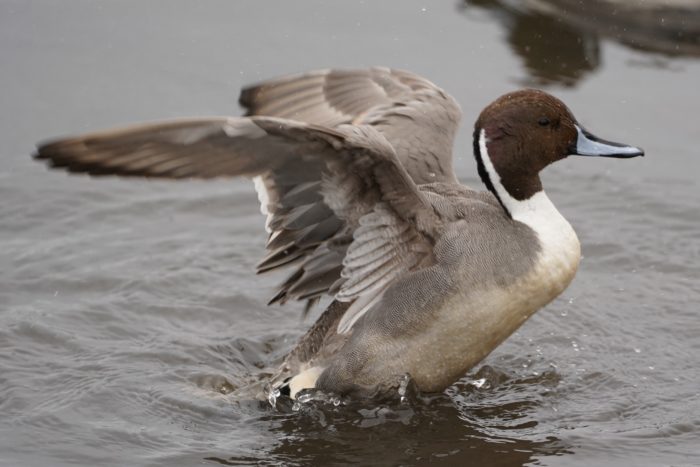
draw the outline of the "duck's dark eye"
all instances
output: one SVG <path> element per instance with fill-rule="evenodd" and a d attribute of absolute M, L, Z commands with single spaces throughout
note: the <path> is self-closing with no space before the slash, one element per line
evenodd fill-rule
<path fill-rule="evenodd" d="M 543 117 L 538 120 L 538 124 L 541 126 L 547 126 L 550 124 L 550 120 L 546 117 Z"/>

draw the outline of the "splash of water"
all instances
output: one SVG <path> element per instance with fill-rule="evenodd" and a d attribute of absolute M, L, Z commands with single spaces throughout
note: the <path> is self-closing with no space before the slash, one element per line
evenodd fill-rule
<path fill-rule="evenodd" d="M 281 394 L 279 388 L 269 386 L 265 388 L 265 392 L 268 403 L 274 408 L 276 407 L 276 403 L 278 398 Z"/>

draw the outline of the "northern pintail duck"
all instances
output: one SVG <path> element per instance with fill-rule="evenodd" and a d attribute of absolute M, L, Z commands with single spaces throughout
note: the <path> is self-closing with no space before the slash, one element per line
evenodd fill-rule
<path fill-rule="evenodd" d="M 573 278 L 580 260 L 580 246 L 575 232 L 546 195 L 538 173 L 552 162 L 574 155 L 627 158 L 643 155 L 642 149 L 598 139 L 584 129 L 560 100 L 540 90 L 526 89 L 503 95 L 483 110 L 474 128 L 474 152 L 480 177 L 489 191 L 475 191 L 457 182 L 452 165 L 452 143 L 461 115 L 454 98 L 427 80 L 407 72 L 384 68 L 351 71 L 325 70 L 273 80 L 243 90 L 240 100 L 248 116 L 187 119 L 145 124 L 41 144 L 35 157 L 73 172 L 168 178 L 205 178 L 243 175 L 254 179 L 268 229 L 267 253 L 257 268 L 261 272 L 288 266 L 294 270 L 271 301 L 283 303 L 289 299 L 312 300 L 329 293 L 335 299 L 287 357 L 270 383 L 270 391 L 296 397 L 300 391 L 313 388 L 339 395 L 367 397 L 393 391 L 408 375 L 421 392 L 442 391 L 478 363 L 534 313 L 561 293 Z"/>

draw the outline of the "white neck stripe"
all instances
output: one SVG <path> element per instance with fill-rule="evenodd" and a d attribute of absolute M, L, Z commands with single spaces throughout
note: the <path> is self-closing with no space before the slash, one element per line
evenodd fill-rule
<path fill-rule="evenodd" d="M 479 146 L 482 162 L 492 184 L 502 203 L 513 219 L 520 221 L 528 225 L 536 231 L 538 230 L 538 224 L 542 223 L 545 217 L 560 218 L 566 222 L 543 190 L 539 191 L 526 200 L 518 200 L 511 196 L 502 183 L 501 179 L 494 166 L 488 153 L 487 144 L 488 140 L 484 129 L 481 129 L 479 136 Z"/>
<path fill-rule="evenodd" d="M 512 214 L 511 204 L 509 201 L 515 201 L 502 184 L 500 177 L 495 169 L 488 153 L 487 144 L 488 141 L 486 135 L 485 129 L 481 129 L 479 136 L 479 148 L 481 159 L 490 181 L 498 197 L 506 210 Z"/>

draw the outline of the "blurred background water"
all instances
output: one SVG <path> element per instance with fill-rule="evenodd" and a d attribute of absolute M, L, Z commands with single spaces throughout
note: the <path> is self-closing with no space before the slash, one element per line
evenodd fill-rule
<path fill-rule="evenodd" d="M 394 1 L 374 2 L 272 1 L 140 2 L 3 0 L 0 5 L 0 453 L 2 466 L 127 465 L 500 465 L 605 466 L 700 465 L 700 223 L 699 148 L 700 2 L 688 0 L 646 1 Z M 255 194 L 249 181 L 182 182 L 100 179 L 49 172 L 29 157 L 37 140 L 137 121 L 193 115 L 239 114 L 236 101 L 240 86 L 287 73 L 326 67 L 363 67 L 374 65 L 396 66 L 424 75 L 458 98 L 465 116 L 456 148 L 456 169 L 463 182 L 480 187 L 470 149 L 471 127 L 480 110 L 498 95 L 522 86 L 540 87 L 562 98 L 595 134 L 646 148 L 646 158 L 626 161 L 570 159 L 547 170 L 543 177 L 549 195 L 580 235 L 584 257 L 576 280 L 561 297 L 537 314 L 481 364 L 443 394 L 414 399 L 408 404 L 316 406 L 276 411 L 262 403 L 236 400 L 230 392 L 258 380 L 284 356 L 319 311 L 302 322 L 300 305 L 268 308 L 264 305 L 283 276 L 254 276 L 253 271 L 265 240 Z"/>

